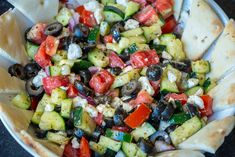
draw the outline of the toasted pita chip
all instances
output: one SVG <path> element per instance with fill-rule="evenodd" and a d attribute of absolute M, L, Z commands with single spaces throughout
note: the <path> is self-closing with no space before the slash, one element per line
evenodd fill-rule
<path fill-rule="evenodd" d="M 24 90 L 24 83 L 25 85 L 24 81 L 22 81 L 15 77 L 11 77 L 9 73 L 8 73 L 5 68 L 4 70 L 1 66 L 0 69 L 1 78 L 0 85 L 0 93 L 18 93 Z"/>
<path fill-rule="evenodd" d="M 59 7 L 59 0 L 21 0 L 8 0 L 12 5 L 25 15 L 29 19 L 34 23 L 41 22 L 48 22 L 52 21 L 55 16 L 57 15 Z"/>
<path fill-rule="evenodd" d="M 211 90 L 210 90 L 208 94 L 213 98 L 213 111 L 215 112 L 223 110 L 231 107 L 235 107 L 235 94 L 234 96 L 235 90 L 235 71 L 234 71 L 220 81 L 219 80 L 219 84 Z"/>
<path fill-rule="evenodd" d="M 229 116 L 231 117 L 226 117 L 225 119 L 213 121 L 208 124 L 207 125 L 185 141 L 180 144 L 179 143 L 179 148 L 182 149 L 187 149 L 198 150 L 213 153 L 215 153 L 217 149 L 221 146 L 224 141 L 225 137 L 231 132 L 234 127 L 235 123 L 235 117 L 233 116 Z"/>
<path fill-rule="evenodd" d="M 174 0 L 174 16 L 177 21 L 178 21 L 180 14 L 183 2 L 183 0 Z"/>
<path fill-rule="evenodd" d="M 0 57 L 2 57 L 13 63 L 21 63 L 23 64 L 27 63 L 28 60 L 24 46 L 21 34 L 15 17 L 11 10 L 7 12 L 0 16 Z M 0 63 L 1 65 L 3 64 L 1 63 Z"/>
<path fill-rule="evenodd" d="M 165 152 L 155 155 L 155 157 L 190 157 L 188 156 L 193 157 L 203 157 L 205 156 L 201 153 L 197 151 L 189 150 L 175 150 L 173 151 L 169 151 Z"/>
<path fill-rule="evenodd" d="M 211 60 L 210 58 L 211 66 L 211 72 L 209 73 L 209 77 L 217 79 L 221 78 L 223 75 L 233 67 L 235 66 L 235 24 L 234 20 L 230 20 L 225 27 L 225 28 L 222 34 L 219 38 L 216 44 L 214 49 L 212 51 Z"/>
<path fill-rule="evenodd" d="M 182 36 L 182 41 L 184 44 L 184 49 L 188 58 L 192 60 L 196 60 L 202 57 L 205 52 L 216 39 L 219 36 L 223 29 L 223 25 L 219 18 L 216 14 L 207 3 L 203 0 L 193 0 L 190 11 L 190 15 L 188 21 L 187 21 L 185 29 Z"/>

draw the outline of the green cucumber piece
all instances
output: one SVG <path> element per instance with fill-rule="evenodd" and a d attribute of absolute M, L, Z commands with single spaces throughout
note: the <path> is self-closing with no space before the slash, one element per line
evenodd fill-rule
<path fill-rule="evenodd" d="M 116 141 L 110 138 L 106 137 L 102 135 L 100 138 L 99 142 L 97 143 L 101 145 L 102 145 L 102 146 L 110 149 L 116 152 L 118 152 L 120 149 L 122 144 L 121 143 L 121 142 Z"/>
<path fill-rule="evenodd" d="M 136 156 L 136 154 L 138 150 L 138 148 L 136 144 L 132 143 L 123 142 L 122 147 L 123 152 L 124 152 L 127 157 L 132 157 Z"/>
<path fill-rule="evenodd" d="M 57 64 L 58 63 L 62 60 L 67 58 L 67 51 L 63 50 L 58 50 L 55 55 L 53 55 L 51 59 L 53 62 Z"/>
<path fill-rule="evenodd" d="M 152 26 L 148 27 L 142 27 L 143 31 L 144 31 L 144 35 L 147 40 L 147 42 L 149 42 L 154 39 L 158 37 L 157 36 L 161 34 L 161 26 L 158 24 L 153 24 Z"/>
<path fill-rule="evenodd" d="M 121 38 L 118 44 L 119 48 L 123 50 L 124 49 L 128 47 L 129 45 L 130 40 L 129 39 L 125 37 L 121 37 Z"/>
<path fill-rule="evenodd" d="M 92 141 L 89 142 L 89 143 L 91 150 L 95 151 L 96 152 L 100 155 L 104 155 L 107 149 L 108 148 L 106 148 L 99 144 Z"/>
<path fill-rule="evenodd" d="M 22 92 L 21 92 L 12 99 L 12 104 L 19 108 L 27 110 L 31 106 L 31 102 L 29 97 L 26 93 Z"/>
<path fill-rule="evenodd" d="M 106 46 L 107 49 L 110 50 L 114 51 L 119 54 L 124 50 L 118 46 L 120 45 L 116 43 L 107 43 Z"/>
<path fill-rule="evenodd" d="M 150 136 L 156 132 L 155 128 L 150 124 L 146 122 L 142 124 L 142 125 L 131 132 L 131 134 L 134 138 L 136 142 L 137 140 L 138 142 L 139 138 L 144 137 L 142 138 L 146 139 Z"/>
<path fill-rule="evenodd" d="M 138 48 L 138 50 L 150 50 L 150 48 L 148 44 L 141 44 L 137 43 L 136 45 Z"/>
<path fill-rule="evenodd" d="M 37 53 L 39 46 L 27 41 L 26 44 L 26 51 L 29 57 L 30 57 L 33 61 L 36 53 Z"/>
<path fill-rule="evenodd" d="M 122 141 L 129 142 L 129 144 L 132 140 L 132 135 L 130 135 L 130 134 L 115 130 L 112 130 L 108 128 L 106 131 L 105 136 L 113 139 L 118 141 Z"/>
<path fill-rule="evenodd" d="M 109 35 L 110 29 L 110 24 L 109 26 L 108 22 L 104 21 L 102 21 L 100 25 L 100 34 L 103 36 L 107 35 L 108 33 Z"/>
<path fill-rule="evenodd" d="M 203 85 L 203 87 L 205 91 L 205 93 L 207 93 L 217 85 L 217 81 L 213 79 L 207 78 Z"/>
<path fill-rule="evenodd" d="M 202 87 L 198 86 L 194 86 L 196 87 L 193 87 L 189 89 L 184 93 L 188 96 L 194 95 L 200 90 L 204 91 Z"/>
<path fill-rule="evenodd" d="M 134 36 L 129 38 L 129 44 L 135 44 L 133 43 L 139 44 L 143 44 L 147 43 L 147 42 L 146 38 L 142 35 L 138 36 Z"/>
<path fill-rule="evenodd" d="M 88 53 L 88 60 L 96 66 L 101 67 L 106 67 L 109 63 L 109 58 L 106 56 L 105 56 L 104 52 L 103 52 L 100 50 L 96 48 L 96 49 L 93 50 Z"/>
<path fill-rule="evenodd" d="M 125 19 L 129 18 L 131 16 L 139 10 L 140 6 L 138 3 L 131 1 L 129 1 L 125 10 Z"/>
<path fill-rule="evenodd" d="M 124 14 L 120 9 L 114 6 L 112 6 L 108 5 L 110 6 L 105 6 L 103 12 L 105 17 L 105 21 L 109 22 L 110 23 L 120 21 L 122 21 L 125 15 Z"/>
<path fill-rule="evenodd" d="M 72 13 L 71 12 L 68 8 L 64 7 L 63 8 L 62 7 L 56 17 L 56 20 L 62 24 L 64 26 L 68 25 L 69 23 L 70 18 L 72 17 Z"/>
<path fill-rule="evenodd" d="M 61 113 L 60 113 L 62 117 L 67 118 L 71 117 L 70 116 L 71 111 L 72 107 L 72 99 L 65 99 L 61 101 Z"/>
<path fill-rule="evenodd" d="M 53 89 L 51 95 L 51 101 L 53 104 L 60 105 L 62 100 L 66 98 L 67 95 L 65 90 L 64 90 L 60 88 L 55 88 L 57 89 Z"/>
<path fill-rule="evenodd" d="M 139 36 L 143 34 L 144 33 L 142 29 L 143 28 L 134 28 L 136 29 L 129 30 L 121 33 L 122 36 L 124 37 L 128 37 Z"/>
<path fill-rule="evenodd" d="M 61 145 L 67 144 L 69 142 L 69 138 L 62 135 L 58 133 L 48 132 L 47 131 L 46 139 L 54 143 Z"/>
<path fill-rule="evenodd" d="M 96 27 L 92 29 L 91 30 L 88 35 L 87 41 L 90 43 L 96 43 L 96 45 L 99 41 L 100 37 L 100 29 L 97 27 Z"/>
<path fill-rule="evenodd" d="M 57 76 L 61 75 L 61 67 L 56 65 L 54 66 L 49 66 L 50 77 L 51 76 Z"/>
<path fill-rule="evenodd" d="M 197 61 L 192 62 L 191 67 L 192 65 L 192 71 L 196 73 L 205 74 L 209 73 L 210 71 L 210 65 L 209 61 L 203 60 L 202 59 Z"/>
<path fill-rule="evenodd" d="M 53 111 L 51 112 L 44 112 L 41 117 L 41 119 L 39 125 L 40 129 L 45 130 L 61 130 L 61 131 L 65 130 L 65 123 L 63 119 L 57 112 Z"/>
<path fill-rule="evenodd" d="M 206 81 L 206 77 L 205 74 L 201 74 L 197 73 L 196 76 L 196 77 L 199 81 L 199 85 L 202 86 L 203 86 L 204 82 Z"/>
<path fill-rule="evenodd" d="M 200 119 L 196 116 L 188 120 L 180 126 L 174 130 L 174 131 L 170 133 L 171 140 L 174 145 L 175 146 L 176 146 L 187 139 L 188 138 L 194 134 L 199 130 L 201 129 L 202 125 L 202 123 Z"/>
<path fill-rule="evenodd" d="M 74 61 L 73 67 L 72 65 L 71 71 L 78 74 L 80 71 L 81 70 L 86 70 L 90 67 L 94 65 L 89 61 L 84 60 L 80 60 L 75 62 Z"/>

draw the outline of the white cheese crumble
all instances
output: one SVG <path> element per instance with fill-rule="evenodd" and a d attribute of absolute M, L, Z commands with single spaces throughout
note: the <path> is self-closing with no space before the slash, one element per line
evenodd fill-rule
<path fill-rule="evenodd" d="M 115 109 L 111 107 L 112 106 L 105 104 L 107 105 L 101 104 L 97 106 L 96 109 L 101 113 L 103 113 L 104 117 L 109 117 L 109 118 L 114 116 L 115 112 Z"/>
<path fill-rule="evenodd" d="M 80 46 L 77 44 L 74 43 L 70 44 L 68 49 L 68 53 L 67 56 L 68 54 L 67 58 L 71 60 L 74 60 L 79 58 L 82 57 L 82 50 Z"/>
<path fill-rule="evenodd" d="M 102 9 L 96 9 L 94 12 L 94 16 L 96 20 L 97 24 L 100 24 L 103 20 L 104 22 L 104 15 Z"/>
<path fill-rule="evenodd" d="M 160 44 L 160 39 L 159 38 L 155 38 L 153 41 L 153 44 L 158 45 Z"/>
<path fill-rule="evenodd" d="M 190 95 L 187 101 L 188 103 L 193 104 L 197 106 L 201 109 L 205 108 L 204 107 L 204 103 L 202 99 L 198 96 L 196 95 L 192 95 L 191 97 Z"/>
<path fill-rule="evenodd" d="M 139 22 L 133 19 L 130 19 L 126 21 L 125 24 L 124 28 L 125 30 L 129 30 L 134 29 L 139 27 Z"/>
<path fill-rule="evenodd" d="M 61 74 L 64 75 L 69 75 L 71 72 L 70 66 L 68 65 L 63 65 L 61 68 Z"/>
<path fill-rule="evenodd" d="M 121 106 L 122 106 L 123 109 L 127 112 L 131 111 L 133 108 L 133 106 L 128 103 L 122 101 L 119 97 L 115 97 L 112 102 L 111 105 L 113 108 L 117 108 Z"/>
<path fill-rule="evenodd" d="M 91 0 L 93 1 L 90 1 L 84 4 L 84 8 L 89 11 L 94 12 L 95 12 L 95 10 L 99 9 L 103 9 L 103 5 L 97 1 L 95 0 Z"/>
<path fill-rule="evenodd" d="M 54 106 L 50 104 L 46 104 L 45 108 L 44 109 L 46 112 L 50 112 L 54 110 Z"/>
<path fill-rule="evenodd" d="M 172 56 L 168 53 L 165 51 L 163 51 L 162 54 L 162 58 L 170 60 L 172 60 Z"/>
<path fill-rule="evenodd" d="M 121 5 L 125 7 L 127 6 L 128 2 L 128 0 L 116 0 L 116 3 Z"/>
<path fill-rule="evenodd" d="M 47 77 L 46 73 L 42 68 L 38 73 L 33 79 L 33 81 L 32 81 L 34 86 L 37 87 L 39 87 L 43 85 L 42 80 L 43 78 Z"/>
<path fill-rule="evenodd" d="M 73 107 L 79 107 L 80 106 L 84 108 L 88 105 L 88 103 L 86 99 L 82 99 L 82 98 L 78 96 L 74 98 L 73 99 Z"/>
<path fill-rule="evenodd" d="M 85 109 L 88 113 L 90 116 L 91 117 L 93 118 L 98 116 L 98 111 L 95 107 L 91 105 L 87 105 L 85 108 Z"/>
<path fill-rule="evenodd" d="M 171 83 L 175 82 L 177 79 L 177 78 L 173 72 L 169 71 L 167 73 L 168 79 Z"/>
<path fill-rule="evenodd" d="M 199 88 L 194 95 L 201 96 L 202 96 L 204 92 L 202 88 Z"/>
<path fill-rule="evenodd" d="M 190 78 L 190 80 L 189 78 L 187 82 L 188 88 L 196 87 L 194 86 L 198 85 L 199 81 L 199 80 L 195 78 Z"/>
<path fill-rule="evenodd" d="M 150 95 L 154 95 L 155 92 L 149 81 L 147 77 L 143 76 L 141 77 L 140 77 L 138 81 L 139 81 L 141 85 L 141 89 L 144 90 L 146 90 Z"/>
<path fill-rule="evenodd" d="M 80 147 L 80 143 L 79 145 L 77 138 L 75 137 L 71 140 L 72 146 L 74 149 L 78 149 Z"/>

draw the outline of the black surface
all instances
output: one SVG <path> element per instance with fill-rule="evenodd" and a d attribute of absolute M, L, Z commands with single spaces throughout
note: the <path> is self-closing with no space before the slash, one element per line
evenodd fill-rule
<path fill-rule="evenodd" d="M 0 124 L 0 157 L 30 157 L 31 155 L 24 150 L 11 136 L 5 128 L 2 123 L 1 121 Z M 235 129 L 234 129 L 231 134 L 227 137 L 224 143 L 218 150 L 215 155 L 210 154 L 206 154 L 207 157 L 235 157 Z M 225 11 L 230 18 L 234 18 L 235 20 L 235 0 L 216 0 L 216 1 Z M 6 11 L 10 7 L 12 7 L 4 0 L 0 0 L 0 14 Z"/>

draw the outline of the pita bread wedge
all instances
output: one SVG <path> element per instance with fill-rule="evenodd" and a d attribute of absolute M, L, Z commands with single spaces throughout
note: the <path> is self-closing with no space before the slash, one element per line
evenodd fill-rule
<path fill-rule="evenodd" d="M 216 44 L 214 49 L 212 51 L 211 60 L 210 58 L 211 66 L 211 72 L 209 73 L 209 77 L 217 79 L 221 78 L 221 76 L 222 76 L 233 67 L 235 66 L 235 25 L 235 21 L 234 20 L 230 20 L 225 27 L 225 28 L 222 34 L 219 38 Z"/>
<path fill-rule="evenodd" d="M 59 7 L 59 0 L 21 0 L 8 0 L 12 5 L 25 15 L 29 19 L 34 23 L 41 22 L 49 22 L 57 15 Z"/>
<path fill-rule="evenodd" d="M 202 56 L 205 52 L 216 39 L 219 36 L 223 29 L 223 25 L 219 18 L 216 14 L 207 3 L 203 0 L 193 0 L 191 7 L 190 12 L 189 18 L 186 24 L 186 26 L 182 36 L 182 41 L 184 45 L 184 49 L 188 58 L 192 60 L 196 60 L 202 57 Z"/>
<path fill-rule="evenodd" d="M 18 93 L 24 90 L 24 83 L 25 85 L 24 81 L 22 81 L 15 77 L 11 77 L 10 75 L 4 68 L 0 67 L 1 80 L 0 83 L 0 93 Z"/>
<path fill-rule="evenodd" d="M 231 107 L 235 107 L 235 75 L 235 71 L 232 71 L 230 74 L 220 81 L 219 80 L 219 84 L 211 90 L 210 90 L 208 94 L 213 98 L 213 111 L 215 112 L 223 110 Z"/>
<path fill-rule="evenodd" d="M 213 121 L 208 124 L 207 125 L 185 141 L 180 144 L 179 143 L 179 148 L 182 149 L 187 149 L 198 150 L 213 153 L 217 152 L 216 151 L 224 141 L 225 137 L 231 132 L 234 127 L 235 123 L 235 117 L 233 116 L 229 116 L 231 117 L 227 117 L 221 120 L 217 120 Z"/>
<path fill-rule="evenodd" d="M 178 21 L 180 14 L 183 2 L 183 0 L 174 0 L 174 16 L 177 21 Z"/>
<path fill-rule="evenodd" d="M 190 155 L 190 157 L 203 157 L 205 156 L 201 153 L 197 151 L 189 150 L 176 150 L 172 151 L 169 151 L 165 152 L 155 155 L 155 157 L 189 157 L 189 153 Z"/>
<path fill-rule="evenodd" d="M 28 60 L 24 46 L 21 34 L 15 17 L 11 10 L 7 12 L 0 16 L 0 56 L 13 63 L 19 63 L 23 64 L 27 63 Z"/>

